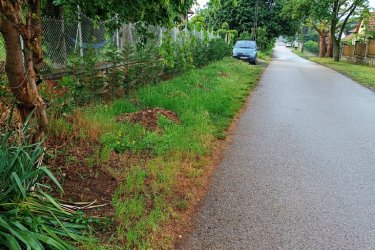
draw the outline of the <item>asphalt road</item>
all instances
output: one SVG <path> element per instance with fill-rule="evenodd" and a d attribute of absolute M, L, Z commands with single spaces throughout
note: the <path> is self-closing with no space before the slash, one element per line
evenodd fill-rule
<path fill-rule="evenodd" d="M 262 77 L 260 85 L 254 93 L 247 109 L 240 120 L 231 145 L 224 154 L 224 159 L 214 174 L 210 189 L 198 212 L 195 229 L 178 248 L 183 249 L 369 249 L 375 249 L 375 93 L 340 74 L 296 56 L 284 47 L 278 46 L 275 53 L 275 58 Z"/>

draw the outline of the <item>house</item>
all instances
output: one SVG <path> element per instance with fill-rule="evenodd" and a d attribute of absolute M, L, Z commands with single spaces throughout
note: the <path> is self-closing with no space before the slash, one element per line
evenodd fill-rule
<path fill-rule="evenodd" d="M 375 12 L 370 12 L 369 18 L 366 20 L 361 20 L 354 29 L 351 30 L 348 35 L 341 40 L 342 46 L 342 57 L 349 60 L 356 62 L 360 62 L 372 65 L 375 65 Z"/>

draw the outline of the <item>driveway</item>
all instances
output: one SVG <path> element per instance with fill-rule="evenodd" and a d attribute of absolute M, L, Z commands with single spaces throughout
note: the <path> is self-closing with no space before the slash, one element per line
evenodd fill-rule
<path fill-rule="evenodd" d="M 185 249 L 375 249 L 375 93 L 334 71 L 305 60 L 295 55 L 284 47 L 278 46 L 275 52 L 275 58 L 266 71 L 246 110 L 240 119 L 231 144 L 224 154 L 223 161 L 218 167 L 213 177 L 210 189 L 198 212 L 194 230 L 177 248 Z"/>

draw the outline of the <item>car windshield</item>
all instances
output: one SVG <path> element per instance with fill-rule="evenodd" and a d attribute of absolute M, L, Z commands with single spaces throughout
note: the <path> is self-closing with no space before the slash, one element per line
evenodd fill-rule
<path fill-rule="evenodd" d="M 235 44 L 235 48 L 246 48 L 255 49 L 256 47 L 256 43 L 253 41 L 239 41 Z"/>

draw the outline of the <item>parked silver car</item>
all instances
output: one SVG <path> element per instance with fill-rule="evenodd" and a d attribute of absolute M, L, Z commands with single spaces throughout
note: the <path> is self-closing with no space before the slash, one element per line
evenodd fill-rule
<path fill-rule="evenodd" d="M 240 40 L 235 43 L 233 50 L 233 57 L 244 60 L 249 61 L 249 63 L 256 64 L 257 62 L 257 45 L 255 41 L 247 40 Z"/>

